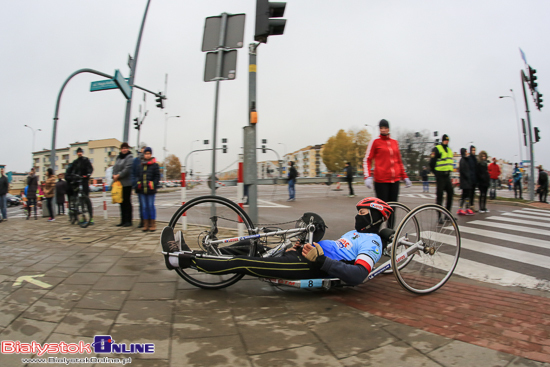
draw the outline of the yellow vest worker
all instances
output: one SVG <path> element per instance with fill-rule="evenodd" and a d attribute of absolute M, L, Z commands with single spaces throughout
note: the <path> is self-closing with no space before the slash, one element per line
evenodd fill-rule
<path fill-rule="evenodd" d="M 454 193 L 451 180 L 451 173 L 453 170 L 453 151 L 448 147 L 449 137 L 445 133 L 442 137 L 442 142 L 439 144 L 432 150 L 430 162 L 430 167 L 436 178 L 436 204 L 442 205 L 443 201 L 443 194 L 446 193 L 446 204 L 445 206 L 447 210 L 451 211 L 452 207 L 452 202 Z M 440 219 L 442 222 L 443 218 Z"/>

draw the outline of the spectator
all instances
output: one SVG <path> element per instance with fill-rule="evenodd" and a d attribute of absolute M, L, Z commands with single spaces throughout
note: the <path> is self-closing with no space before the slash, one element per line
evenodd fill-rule
<path fill-rule="evenodd" d="M 35 169 L 36 168 L 32 167 L 29 175 L 27 178 L 27 206 L 28 210 L 27 221 L 31 215 L 31 211 L 34 207 L 35 220 L 37 220 L 37 200 L 38 182 L 38 178 L 35 173 Z"/>
<path fill-rule="evenodd" d="M 295 186 L 297 174 L 297 170 L 294 166 L 294 162 L 290 161 L 289 164 L 288 182 L 289 198 L 287 201 L 295 201 Z"/>
<path fill-rule="evenodd" d="M 542 165 L 541 165 L 537 168 L 539 168 L 538 187 L 537 192 L 538 190 L 539 196 L 539 201 L 543 203 L 548 203 L 547 201 L 548 187 L 548 175 L 543 169 Z"/>
<path fill-rule="evenodd" d="M 4 168 L 0 168 L 0 213 L 1 215 L 0 222 L 5 221 L 7 221 L 7 194 L 9 190 L 9 183 L 7 178 L 4 174 Z"/>
<path fill-rule="evenodd" d="M 468 160 L 470 171 L 470 178 L 472 187 L 471 187 L 469 204 L 471 210 L 475 210 L 474 204 L 475 196 L 475 191 L 478 186 L 477 171 L 477 165 L 476 150 L 475 146 L 471 145 L 470 148 L 470 154 Z"/>
<path fill-rule="evenodd" d="M 479 155 L 479 160 L 477 166 L 477 173 L 478 185 L 480 193 L 479 202 L 480 202 L 479 207 L 480 207 L 479 212 L 482 213 L 488 213 L 489 211 L 486 206 L 488 188 L 490 184 L 490 177 L 487 162 L 487 155 L 486 151 L 481 151 Z"/>
<path fill-rule="evenodd" d="M 508 187 L 509 191 L 512 191 L 513 182 L 512 178 L 509 178 L 508 181 Z"/>
<path fill-rule="evenodd" d="M 58 181 L 55 186 L 56 200 L 58 212 L 58 215 L 63 215 L 65 214 L 64 210 L 65 206 L 65 197 L 67 190 L 67 182 L 63 179 L 64 175 L 62 173 L 58 175 Z"/>
<path fill-rule="evenodd" d="M 133 157 L 130 151 L 128 143 L 125 142 L 121 144 L 120 153 L 117 157 L 113 169 L 113 180 L 121 182 L 123 189 L 123 200 L 120 204 L 121 218 L 121 222 L 116 226 L 128 227 L 132 226 L 132 206 L 131 202 L 132 180 L 131 170 L 132 170 Z"/>
<path fill-rule="evenodd" d="M 459 164 L 460 182 L 460 187 L 462 190 L 462 195 L 459 204 L 459 208 L 457 212 L 458 215 L 474 215 L 474 213 L 471 209 L 469 203 L 470 197 L 470 191 L 472 188 L 471 173 L 469 160 L 467 150 L 466 148 L 461 148 L 461 159 Z"/>
<path fill-rule="evenodd" d="M 47 168 L 47 178 L 44 187 L 44 196 L 46 200 L 46 203 L 50 216 L 48 220 L 50 222 L 54 221 L 55 219 L 52 202 L 55 194 L 54 190 L 56 185 L 55 180 L 55 176 L 52 168 Z"/>
<path fill-rule="evenodd" d="M 346 181 L 348 182 L 349 190 L 349 197 L 355 197 L 354 191 L 353 188 L 353 170 L 350 162 L 347 162 L 345 165 Z"/>
<path fill-rule="evenodd" d="M 390 138 L 390 133 L 389 122 L 383 118 L 379 123 L 380 136 L 378 138 L 371 140 L 367 148 L 363 163 L 365 184 L 369 189 L 373 187 L 374 180 L 374 189 L 377 197 L 385 202 L 394 202 L 398 201 L 399 189 L 399 183 L 402 178 L 405 182 L 407 188 L 412 185 L 405 171 L 400 152 L 397 140 Z M 390 218 L 387 225 L 391 224 L 392 218 Z M 372 169 L 374 172 L 374 178 L 371 174 Z M 374 171 L 373 168 L 373 160 L 374 162 Z"/>
<path fill-rule="evenodd" d="M 429 172 L 426 167 L 427 166 L 423 166 L 422 169 L 421 174 L 421 178 L 423 182 L 423 192 L 429 193 L 429 185 L 428 176 Z"/>
<path fill-rule="evenodd" d="M 519 198 L 523 200 L 522 193 L 522 173 L 518 166 L 518 163 L 515 163 L 515 167 L 512 174 L 514 190 L 514 197 L 518 199 L 518 190 L 519 192 Z"/>
<path fill-rule="evenodd" d="M 132 185 L 135 191 L 138 196 L 139 208 L 140 218 L 140 222 L 137 228 L 142 228 L 144 224 L 143 222 L 142 209 L 142 201 L 140 197 L 141 193 L 138 193 L 137 187 L 137 183 L 140 177 L 141 166 L 143 163 L 143 154 L 146 147 L 145 145 L 142 145 L 140 152 L 136 158 L 134 158 L 132 168 Z"/>
<path fill-rule="evenodd" d="M 81 181 L 83 192 L 86 196 L 89 196 L 89 179 L 93 171 L 93 167 L 89 159 L 83 156 L 83 150 L 80 146 L 77 150 L 77 154 L 78 158 L 74 160 L 67 170 L 68 175 L 72 174 L 78 177 Z M 90 216 L 89 226 L 94 224 L 93 217 L 93 207 L 90 205 L 88 209 Z"/>
<path fill-rule="evenodd" d="M 155 196 L 160 179 L 160 168 L 154 157 L 152 157 L 152 150 L 149 146 L 143 149 L 143 159 L 139 168 L 136 184 L 136 189 L 140 202 L 141 217 L 143 220 L 143 231 L 156 231 L 156 221 Z"/>
<path fill-rule="evenodd" d="M 441 143 L 437 145 L 432 151 L 430 161 L 430 167 L 436 178 L 436 204 L 442 205 L 443 201 L 443 193 L 445 192 L 447 196 L 445 208 L 451 212 L 454 193 L 450 175 L 453 170 L 453 151 L 448 147 L 449 139 L 449 135 L 445 134 L 442 137 Z M 440 217 L 440 224 L 442 224 Z"/>
<path fill-rule="evenodd" d="M 499 166 L 496 162 L 496 158 L 493 158 L 493 163 L 489 164 L 488 168 L 490 179 L 490 199 L 496 199 L 496 193 L 499 177 L 501 173 L 500 167 Z"/>

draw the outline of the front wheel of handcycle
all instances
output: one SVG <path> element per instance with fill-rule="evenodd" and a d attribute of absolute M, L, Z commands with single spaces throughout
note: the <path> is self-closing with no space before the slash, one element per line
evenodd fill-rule
<path fill-rule="evenodd" d="M 223 197 L 215 196 L 201 196 L 188 201 L 178 209 L 172 217 L 169 224 L 174 230 L 182 229 L 185 242 L 193 251 L 199 251 L 208 255 L 217 256 L 231 254 L 239 254 L 251 256 L 255 255 L 257 250 L 255 240 L 222 243 L 214 245 L 210 244 L 211 240 L 234 238 L 241 235 L 249 235 L 254 233 L 254 225 L 245 211 L 238 205 L 232 201 Z M 232 285 L 241 279 L 245 275 L 239 274 L 232 274 L 218 275 L 205 273 L 191 268 L 184 269 L 176 268 L 176 272 L 186 281 L 195 286 L 206 289 L 219 289 Z M 181 220 L 181 228 L 175 228 Z"/>
<path fill-rule="evenodd" d="M 460 255 L 461 239 L 459 229 L 455 219 L 449 211 L 443 207 L 435 204 L 425 204 L 414 209 L 403 218 L 396 231 L 392 245 L 391 266 L 398 282 L 406 289 L 417 294 L 428 294 L 438 289 L 448 281 L 456 267 Z M 407 262 L 406 267 L 399 266 L 403 262 Z"/>

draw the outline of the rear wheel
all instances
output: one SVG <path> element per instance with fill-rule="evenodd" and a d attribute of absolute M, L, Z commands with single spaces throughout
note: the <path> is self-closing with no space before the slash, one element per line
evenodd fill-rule
<path fill-rule="evenodd" d="M 176 232 L 177 223 L 181 220 L 184 228 L 183 235 L 186 243 L 193 251 L 201 251 L 206 254 L 216 256 L 238 253 L 244 255 L 252 256 L 256 254 L 256 240 L 238 242 L 236 241 L 212 245 L 209 241 L 221 238 L 225 239 L 237 237 L 239 232 L 239 227 L 245 236 L 254 233 L 254 225 L 245 211 L 235 203 L 228 199 L 217 196 L 202 196 L 193 199 L 181 206 L 171 218 L 169 225 Z M 185 269 L 175 268 L 176 272 L 185 280 L 195 286 L 207 289 L 219 289 L 232 285 L 244 276 L 239 274 L 214 275 L 198 271 L 194 269 Z"/>
<path fill-rule="evenodd" d="M 392 246 L 392 267 L 397 280 L 405 289 L 418 294 L 426 294 L 437 290 L 447 282 L 456 267 L 460 255 L 461 239 L 457 223 L 449 211 L 443 207 L 435 204 L 428 204 L 417 207 L 402 220 L 397 229 Z M 410 249 L 410 243 L 420 244 L 420 248 L 413 254 L 406 255 L 405 250 Z M 400 266 L 401 262 L 408 262 L 406 267 Z M 405 260 L 399 260 L 406 256 Z M 416 228 L 420 228 L 419 233 Z"/>
<path fill-rule="evenodd" d="M 389 220 L 384 222 L 381 227 L 381 229 L 386 228 L 390 228 L 395 230 L 396 228 L 411 210 L 408 206 L 397 202 L 388 202 L 388 205 L 393 209 L 393 213 Z M 388 243 L 382 256 L 380 262 L 384 263 L 391 259 L 392 243 Z M 407 265 L 409 261 L 411 261 L 412 257 L 409 259 L 399 264 L 400 268 L 401 268 Z M 393 268 L 389 268 L 382 273 L 389 274 L 393 273 Z M 416 221 L 415 225 L 417 233 L 421 232 Z"/>

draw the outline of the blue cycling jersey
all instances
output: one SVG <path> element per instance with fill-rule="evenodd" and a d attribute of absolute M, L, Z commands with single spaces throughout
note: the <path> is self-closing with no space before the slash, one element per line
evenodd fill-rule
<path fill-rule="evenodd" d="M 325 256 L 334 260 L 338 260 L 354 261 L 354 264 L 358 264 L 364 266 L 370 272 L 376 263 L 381 258 L 382 246 L 382 241 L 378 234 L 370 233 L 360 233 L 356 231 L 350 231 L 343 235 L 340 239 L 335 241 L 329 240 L 320 241 L 319 244 L 322 248 Z"/>

